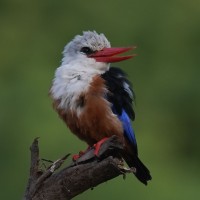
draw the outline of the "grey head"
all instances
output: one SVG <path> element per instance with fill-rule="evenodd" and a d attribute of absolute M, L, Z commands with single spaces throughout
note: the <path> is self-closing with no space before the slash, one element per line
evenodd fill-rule
<path fill-rule="evenodd" d="M 79 35 L 75 36 L 73 40 L 66 45 L 64 49 L 63 54 L 62 64 L 68 64 L 72 61 L 77 60 L 87 60 L 89 55 L 95 52 L 100 51 L 105 48 L 109 48 L 111 47 L 110 43 L 107 39 L 103 33 L 99 34 L 95 31 L 85 31 L 84 30 L 83 35 Z"/>

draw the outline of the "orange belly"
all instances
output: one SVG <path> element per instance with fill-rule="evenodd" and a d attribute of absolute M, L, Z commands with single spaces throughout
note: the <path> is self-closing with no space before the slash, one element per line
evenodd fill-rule
<path fill-rule="evenodd" d="M 56 102 L 55 102 L 54 106 L 57 110 L 60 116 L 65 122 L 72 132 L 80 138 L 88 143 L 88 145 L 92 145 L 100 140 L 105 137 L 109 137 L 113 135 L 117 135 L 123 142 L 123 130 L 122 125 L 117 116 L 113 114 L 109 103 L 104 97 L 107 91 L 104 84 L 104 80 L 99 76 L 94 77 L 89 89 L 85 94 L 82 93 L 77 101 L 79 104 L 81 101 L 81 110 L 79 113 L 76 109 L 72 110 L 68 109 L 64 110 L 65 109 L 59 109 Z"/>

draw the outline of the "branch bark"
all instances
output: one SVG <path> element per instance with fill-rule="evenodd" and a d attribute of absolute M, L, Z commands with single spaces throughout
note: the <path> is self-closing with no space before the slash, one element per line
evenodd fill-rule
<path fill-rule="evenodd" d="M 94 150 L 93 148 L 89 150 L 75 162 L 74 162 L 60 171 L 55 171 L 60 168 L 63 163 L 69 156 L 69 154 L 58 160 L 52 163 L 49 167 L 42 171 L 39 166 L 40 162 L 39 155 L 38 138 L 35 139 L 30 149 L 31 151 L 31 161 L 30 174 L 27 186 L 24 197 L 24 200 L 69 200 L 87 190 L 116 177 L 120 175 L 124 175 L 128 172 L 134 172 L 134 169 L 128 169 L 123 166 L 123 162 L 121 157 L 123 149 L 122 145 L 119 141 L 116 136 L 113 136 L 107 140 L 101 147 L 98 158 L 94 155 Z"/>

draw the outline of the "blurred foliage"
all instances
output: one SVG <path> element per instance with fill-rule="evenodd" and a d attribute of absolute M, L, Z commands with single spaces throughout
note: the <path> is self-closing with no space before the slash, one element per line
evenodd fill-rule
<path fill-rule="evenodd" d="M 21 199 L 24 192 L 29 170 L 29 147 L 35 137 L 40 136 L 41 157 L 54 160 L 69 152 L 74 153 L 86 148 L 85 144 L 69 133 L 64 124 L 53 110 L 48 93 L 55 70 L 60 64 L 62 50 L 65 44 L 77 34 L 81 34 L 83 30 L 94 30 L 105 33 L 114 46 L 121 46 L 138 45 L 136 52 L 139 56 L 134 59 L 119 64 L 128 74 L 134 86 L 137 97 L 135 129 L 139 146 L 140 157 L 151 170 L 153 179 L 146 188 L 131 175 L 128 175 L 125 181 L 120 177 L 99 186 L 92 191 L 88 191 L 75 199 L 144 199 L 160 199 L 165 200 L 174 199 L 179 200 L 196 199 L 200 197 L 199 186 L 200 149 L 199 145 L 200 137 L 200 6 L 199 0 L 171 0 L 167 1 L 161 0 L 144 0 L 136 1 L 132 0 L 114 1 L 84 1 L 78 0 L 70 1 L 62 0 L 58 1 L 50 0 L 36 1 L 14 0 L 0 0 L 0 7 L 0 116 L 1 138 L 0 142 L 1 164 L 0 199 Z"/>

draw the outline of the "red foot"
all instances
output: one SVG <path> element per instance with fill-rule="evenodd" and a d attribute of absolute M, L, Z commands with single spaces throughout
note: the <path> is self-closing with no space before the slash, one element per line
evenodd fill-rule
<path fill-rule="evenodd" d="M 82 151 L 80 151 L 79 154 L 76 154 L 72 156 L 72 160 L 75 161 L 80 158 L 83 154 L 82 155 Z"/>
<path fill-rule="evenodd" d="M 94 152 L 94 154 L 98 157 L 99 152 L 101 145 L 109 138 L 107 137 L 104 138 L 100 140 L 100 141 L 93 145 L 95 149 Z"/>
<path fill-rule="evenodd" d="M 79 154 L 76 154 L 72 156 L 72 160 L 75 161 L 78 159 L 87 152 L 90 148 L 90 146 L 88 146 L 88 148 L 84 151 L 80 151 Z"/>
<path fill-rule="evenodd" d="M 94 149 L 94 152 L 95 156 L 99 157 L 98 156 L 101 145 L 109 138 L 107 137 L 104 138 L 100 140 L 100 141 L 93 145 Z M 72 160 L 75 161 L 77 160 L 88 151 L 91 147 L 89 145 L 88 148 L 84 151 L 80 151 L 79 154 L 76 154 L 72 156 Z"/>

